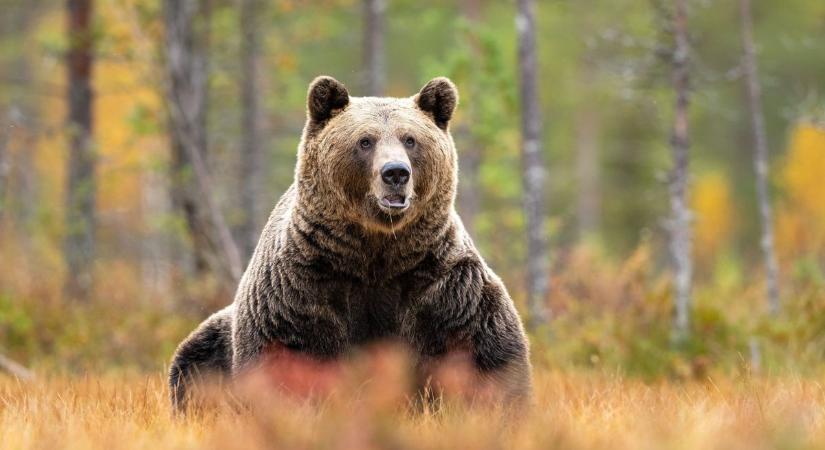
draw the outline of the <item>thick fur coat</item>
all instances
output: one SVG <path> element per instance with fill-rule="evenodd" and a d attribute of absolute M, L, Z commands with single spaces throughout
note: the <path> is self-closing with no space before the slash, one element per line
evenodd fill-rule
<path fill-rule="evenodd" d="M 330 77 L 319 77 L 309 86 L 307 123 L 299 146 L 295 180 L 274 209 L 239 286 L 233 304 L 210 317 L 179 346 L 171 364 L 170 384 L 174 407 L 186 408 L 187 388 L 196 375 L 211 374 L 236 375 L 252 367 L 264 355 L 274 349 L 284 349 L 323 360 L 346 356 L 349 350 L 380 340 L 400 341 L 409 346 L 421 371 L 455 351 L 469 352 L 477 375 L 494 383 L 509 401 L 519 402 L 528 398 L 531 388 L 528 346 L 519 316 L 503 284 L 481 258 L 454 209 L 457 180 L 457 155 L 448 125 L 459 98 L 455 86 L 445 78 L 433 79 L 413 98 L 351 98 L 343 85 Z M 389 165 L 407 168 L 387 174 Z"/>

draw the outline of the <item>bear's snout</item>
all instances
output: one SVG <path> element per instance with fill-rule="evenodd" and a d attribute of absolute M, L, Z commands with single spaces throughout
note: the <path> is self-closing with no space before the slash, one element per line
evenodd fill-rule
<path fill-rule="evenodd" d="M 392 161 L 385 164 L 381 170 L 381 177 L 384 183 L 392 187 L 400 187 L 405 185 L 408 181 L 410 177 L 411 171 L 409 164 L 401 161 Z"/>
<path fill-rule="evenodd" d="M 386 210 L 396 213 L 406 210 L 410 205 L 410 199 L 407 190 L 407 186 L 411 178 L 412 170 L 409 164 L 404 161 L 392 160 L 384 164 L 380 171 L 380 178 L 383 183 L 380 190 L 384 193 L 378 196 L 380 206 Z"/>
<path fill-rule="evenodd" d="M 414 181 L 413 169 L 405 150 L 399 146 L 390 144 L 391 145 L 380 145 L 373 160 L 373 178 L 371 190 L 372 195 L 377 201 L 377 205 L 383 213 L 398 217 L 410 207 L 413 195 L 412 188 Z"/>

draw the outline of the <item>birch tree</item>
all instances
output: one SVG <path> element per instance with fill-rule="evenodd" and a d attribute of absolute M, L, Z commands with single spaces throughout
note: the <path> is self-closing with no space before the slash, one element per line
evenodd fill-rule
<path fill-rule="evenodd" d="M 7 149 L 10 131 L 12 126 L 4 111 L 0 111 L 0 230 L 1 232 L 4 224 L 7 206 L 7 198 L 8 182 L 10 171 L 10 166 L 9 157 Z"/>
<path fill-rule="evenodd" d="M 669 177 L 670 217 L 668 223 L 670 254 L 674 280 L 675 307 L 674 322 L 674 331 L 677 338 L 683 338 L 689 335 L 691 303 L 692 265 L 692 232 L 691 227 L 692 215 L 688 203 L 689 159 L 689 138 L 688 119 L 690 96 L 690 73 L 689 69 L 690 49 L 688 34 L 687 0 L 674 0 L 674 5 L 672 29 L 674 40 L 674 48 L 671 56 L 672 70 L 672 85 L 676 96 L 671 141 L 673 167 Z"/>
<path fill-rule="evenodd" d="M 577 190 L 576 195 L 576 212 L 578 239 L 587 239 L 599 230 L 601 219 L 601 173 L 599 136 L 601 131 L 601 117 L 598 98 L 594 93 L 598 84 L 597 73 L 600 56 L 592 46 L 586 44 L 582 49 L 577 64 L 578 81 L 576 85 L 578 99 L 574 114 L 574 134 L 575 138 Z M 576 2 L 572 5 L 577 27 L 586 35 L 601 29 L 597 15 L 593 14 L 592 6 L 585 2 Z"/>
<path fill-rule="evenodd" d="M 579 238 L 586 238 L 598 230 L 600 219 L 601 200 L 600 195 L 600 169 L 598 136 L 600 123 L 598 113 L 589 101 L 582 101 L 575 114 L 576 176 L 578 181 L 577 204 L 577 222 Z M 593 78 L 591 65 L 583 61 L 581 69 L 581 79 L 585 88 L 592 87 Z"/>
<path fill-rule="evenodd" d="M 240 86 L 242 106 L 242 121 L 241 125 L 242 137 L 240 173 L 243 220 L 239 228 L 240 241 L 244 259 L 249 259 L 256 245 L 259 233 L 257 220 L 260 216 L 261 173 L 263 158 L 261 143 L 261 122 L 260 100 L 261 92 L 259 80 L 260 50 L 260 26 L 261 4 L 260 0 L 241 0 L 240 23 L 242 37 L 240 57 L 241 61 L 241 71 Z"/>
<path fill-rule="evenodd" d="M 753 32 L 753 24 L 750 0 L 740 0 L 740 12 L 742 24 L 743 68 L 753 135 L 753 160 L 755 171 L 756 190 L 761 227 L 760 243 L 765 265 L 767 297 L 770 314 L 777 314 L 781 307 L 779 295 L 779 271 L 775 254 L 771 204 L 768 183 L 769 166 L 768 157 L 768 146 L 761 97 L 761 86 L 759 80 L 755 54 Z"/>
<path fill-rule="evenodd" d="M 91 83 L 94 57 L 93 52 L 94 40 L 92 22 L 93 0 L 67 0 L 68 50 L 66 55 L 69 150 L 67 161 L 67 173 L 64 251 L 64 261 L 67 269 L 66 292 L 69 297 L 87 301 L 93 289 L 93 267 L 95 255 L 96 195 L 96 155 L 92 139 L 93 111 L 93 93 Z"/>
<path fill-rule="evenodd" d="M 548 292 L 548 262 L 545 238 L 545 196 L 544 192 L 546 173 L 542 156 L 541 119 L 538 86 L 535 23 L 535 9 L 533 0 L 517 0 L 516 28 L 518 39 L 518 51 L 521 115 L 523 191 L 523 207 L 526 221 L 527 237 L 527 302 L 530 314 L 530 325 L 534 328 L 548 320 L 549 312 L 546 307 L 546 300 Z"/>
<path fill-rule="evenodd" d="M 364 75 L 365 93 L 370 96 L 383 96 L 385 85 L 385 62 L 384 37 L 385 13 L 386 5 L 385 0 L 363 0 L 363 13 L 364 17 L 363 34 L 363 55 L 365 71 Z"/>
<path fill-rule="evenodd" d="M 460 174 L 458 192 L 460 214 L 463 224 L 470 235 L 477 239 L 479 238 L 476 234 L 476 223 L 481 204 L 482 188 L 480 181 L 480 170 L 482 158 L 482 144 L 472 129 L 476 124 L 471 120 L 462 124 L 456 131 L 467 136 L 467 140 L 458 151 Z M 462 14 L 467 21 L 471 30 L 476 30 L 480 23 L 481 6 L 478 0 L 462 0 L 460 6 Z M 469 49 L 473 61 L 479 61 L 483 57 L 480 47 L 480 43 L 477 35 L 470 33 Z M 473 118 L 479 117 L 479 104 L 471 101 L 467 106 L 467 116 Z M 474 65 L 473 71 L 476 75 L 483 69 Z"/>

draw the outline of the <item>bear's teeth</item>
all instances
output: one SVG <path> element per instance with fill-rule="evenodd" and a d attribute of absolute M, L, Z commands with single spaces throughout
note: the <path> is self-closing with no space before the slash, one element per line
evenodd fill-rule
<path fill-rule="evenodd" d="M 385 206 L 397 208 L 406 206 L 406 200 L 403 196 L 397 195 L 388 195 L 382 199 L 382 202 Z"/>

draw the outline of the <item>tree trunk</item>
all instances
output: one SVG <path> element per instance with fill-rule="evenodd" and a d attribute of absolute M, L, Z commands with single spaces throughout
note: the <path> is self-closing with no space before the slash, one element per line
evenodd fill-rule
<path fill-rule="evenodd" d="M 239 231 L 244 260 L 248 260 L 255 248 L 259 234 L 261 176 L 262 162 L 263 158 L 260 139 L 261 134 L 260 119 L 261 114 L 259 98 L 261 94 L 258 80 L 260 55 L 259 32 L 259 19 L 261 7 L 259 0 L 241 0 L 240 25 L 243 33 L 241 47 L 241 66 L 242 132 L 241 162 L 240 166 L 241 194 L 240 198 L 243 210 L 243 221 L 239 227 Z"/>
<path fill-rule="evenodd" d="M 19 84 L 22 89 L 7 89 L 3 93 L 1 102 L 5 101 L 0 112 L 0 124 L 3 128 L 0 132 L 0 153 L 5 153 L 0 158 L 0 215 L 5 215 L 6 226 L 14 225 L 21 234 L 16 235 L 27 245 L 31 242 L 31 230 L 29 226 L 39 203 L 36 194 L 36 176 L 34 172 L 35 134 L 34 126 L 37 121 L 33 111 L 36 101 L 25 88 L 30 86 L 31 77 L 30 56 L 24 46 L 18 46 L 9 52 L 4 52 L 5 57 L 0 57 L 0 77 Z M 18 43 L 25 39 L 26 33 L 43 14 L 43 2 L 39 0 L 30 0 L 26 2 L 1 2 L 3 13 L 0 17 L 0 39 Z"/>
<path fill-rule="evenodd" d="M 756 179 L 756 187 L 761 226 L 761 237 L 760 242 L 765 264 L 767 295 L 769 311 L 774 315 L 779 313 L 781 307 L 779 293 L 779 272 L 774 247 L 774 238 L 772 218 L 772 211 L 768 183 L 769 164 L 768 159 L 768 146 L 761 100 L 761 88 L 759 80 L 754 48 L 753 29 L 750 0 L 740 0 L 740 5 L 742 25 L 742 38 L 744 53 L 743 64 L 749 105 L 751 116 L 754 148 L 753 157 Z"/>
<path fill-rule="evenodd" d="M 30 381 L 35 378 L 34 373 L 22 365 L 0 353 L 0 371 L 4 371 L 21 380 L 26 381 Z"/>
<path fill-rule="evenodd" d="M 481 203 L 482 189 L 479 175 L 482 157 L 481 152 L 481 145 L 474 136 L 472 131 L 465 125 L 464 135 L 467 136 L 465 143 L 458 152 L 460 176 L 458 190 L 458 204 L 461 220 L 468 234 L 476 239 L 476 224 Z"/>
<path fill-rule="evenodd" d="M 577 83 L 578 100 L 574 120 L 576 155 L 576 176 L 577 180 L 576 209 L 577 234 L 580 243 L 597 236 L 601 222 L 601 178 L 600 137 L 601 114 L 598 108 L 599 101 L 593 87 L 597 85 L 599 55 L 589 46 L 583 46 L 577 65 L 578 76 Z M 572 13 L 578 18 L 576 25 L 582 33 L 586 34 L 598 29 L 597 19 L 590 10 L 592 6 L 586 2 L 576 2 Z"/>
<path fill-rule="evenodd" d="M 9 156 L 7 147 L 9 139 L 9 134 L 12 126 L 10 120 L 7 121 L 7 115 L 4 111 L 0 111 L 0 232 L 2 232 L 6 215 L 7 203 L 7 193 L 9 185 L 9 178 L 11 165 L 9 161 Z"/>
<path fill-rule="evenodd" d="M 598 115 L 589 102 L 585 101 L 579 108 L 575 121 L 576 144 L 577 148 L 576 157 L 576 167 L 578 183 L 577 202 L 577 221 L 579 238 L 586 238 L 596 232 L 599 226 L 601 205 L 600 198 L 600 167 L 598 145 L 599 120 Z"/>
<path fill-rule="evenodd" d="M 20 98 L 9 107 L 4 130 L 0 132 L 0 145 L 5 144 L 5 151 L 4 162 L 0 162 L 0 166 L 4 166 L 5 171 L 0 177 L 5 179 L 1 182 L 4 193 L 0 195 L 7 221 L 7 225 L 14 225 L 23 243 L 27 245 L 31 243 L 31 231 L 30 227 L 35 216 L 38 203 L 36 167 L 34 163 L 36 150 L 36 131 L 30 108 L 25 99 Z M 21 58 L 15 71 L 22 74 L 28 73 L 25 62 Z M 16 142 L 17 151 L 12 151 L 11 142 Z"/>
<path fill-rule="evenodd" d="M 36 117 L 32 119 L 29 105 L 21 104 L 16 114 L 20 120 L 16 123 L 20 126 L 23 135 L 22 144 L 23 151 L 19 151 L 14 159 L 14 213 L 17 227 L 22 230 L 28 232 L 36 217 L 39 201 L 39 182 L 35 163 L 37 148 L 37 131 L 35 127 Z M 25 236 L 24 242 L 31 244 L 32 236 Z"/>
<path fill-rule="evenodd" d="M 168 217 L 172 211 L 169 193 L 169 179 L 163 172 L 150 168 L 142 173 L 142 215 L 144 219 L 146 230 L 141 240 L 141 270 L 144 298 L 151 299 L 156 306 L 162 306 L 172 310 L 174 297 L 171 293 L 174 255 L 168 234 L 152 224 L 151 218 Z"/>
<path fill-rule="evenodd" d="M 213 249 L 208 237 L 208 227 L 205 223 L 205 218 L 198 201 L 196 183 L 190 171 L 190 164 L 185 147 L 187 140 L 191 141 L 202 156 L 206 155 L 207 64 L 203 38 L 197 31 L 203 32 L 206 12 L 202 10 L 197 1 L 187 0 L 165 0 L 164 5 L 166 25 L 166 40 L 167 62 L 169 74 L 170 132 L 172 151 L 172 197 L 175 208 L 179 210 L 185 219 L 192 245 L 192 254 L 196 275 L 209 273 Z M 195 21 L 200 21 L 200 27 L 196 27 Z"/>
<path fill-rule="evenodd" d="M 675 9 L 673 19 L 673 28 L 675 43 L 672 59 L 672 82 L 676 97 L 673 127 L 671 139 L 673 166 L 669 181 L 671 215 L 668 225 L 670 237 L 670 250 L 674 280 L 675 303 L 674 326 L 674 333 L 677 340 L 689 336 L 691 301 L 692 267 L 692 237 L 691 228 L 692 214 L 689 209 L 687 192 L 689 173 L 689 149 L 688 116 L 690 88 L 689 69 L 689 49 L 686 0 L 675 0 Z"/>
<path fill-rule="evenodd" d="M 363 0 L 364 18 L 363 54 L 365 71 L 364 77 L 365 93 L 369 96 L 379 96 L 384 95 L 385 75 L 384 32 L 385 11 L 386 7 L 385 0 Z"/>
<path fill-rule="evenodd" d="M 164 0 L 167 61 L 170 82 L 169 93 L 170 132 L 172 139 L 174 179 L 173 200 L 186 219 L 192 240 L 196 271 L 201 275 L 209 270 L 220 271 L 227 276 L 227 283 L 232 284 L 239 279 L 242 271 L 239 250 L 212 193 L 213 184 L 206 165 L 207 141 L 207 129 L 206 124 L 208 77 L 208 37 L 209 3 L 195 0 Z"/>
<path fill-rule="evenodd" d="M 476 222 L 480 210 L 482 191 L 479 174 L 482 160 L 482 146 L 472 128 L 473 123 L 465 123 L 461 130 L 467 138 L 466 142 L 458 151 L 460 172 L 458 202 L 461 218 L 465 228 L 470 235 L 477 239 L 476 232 Z M 479 0 L 463 0 L 460 5 L 463 15 L 470 24 L 470 29 L 476 29 L 480 21 L 480 7 Z M 471 56 L 474 61 L 478 61 L 482 58 L 480 44 L 476 36 L 470 34 L 470 46 Z M 475 102 L 470 102 L 468 116 L 472 118 L 478 117 L 478 107 Z"/>
<path fill-rule="evenodd" d="M 523 205 L 526 219 L 527 239 L 527 302 L 530 314 L 530 324 L 533 329 L 549 320 L 549 311 L 546 306 L 549 278 L 545 238 L 544 212 L 545 194 L 544 190 L 546 174 L 542 156 L 541 122 L 537 76 L 537 58 L 536 54 L 534 4 L 534 0 L 518 0 L 518 11 L 516 17 L 516 26 L 518 37 L 518 52 L 520 77 L 523 189 Z"/>
<path fill-rule="evenodd" d="M 9 130 L 16 138 L 18 151 L 13 152 L 8 148 L 7 162 L 11 163 L 8 183 L 7 212 L 11 214 L 18 230 L 22 232 L 22 240 L 26 245 L 31 244 L 30 228 L 37 213 L 39 203 L 38 192 L 38 180 L 35 164 L 37 148 L 36 144 L 38 120 L 34 101 L 20 91 L 15 96 L 8 110 L 7 121 L 14 128 Z M 32 73 L 31 64 L 22 50 L 8 68 L 14 79 L 21 80 L 30 80 Z M 39 9 L 25 12 L 13 31 L 22 34 L 37 16 Z"/>
<path fill-rule="evenodd" d="M 68 127 L 70 144 L 68 161 L 66 199 L 66 232 L 64 242 L 64 258 L 67 270 L 66 293 L 71 299 L 88 300 L 93 288 L 93 268 L 95 253 L 95 223 L 96 181 L 95 176 L 96 156 L 92 141 L 92 117 L 93 95 L 91 84 L 93 57 L 92 0 L 67 0 L 68 24 L 68 51 L 66 56 L 68 92 Z"/>

